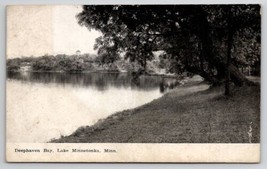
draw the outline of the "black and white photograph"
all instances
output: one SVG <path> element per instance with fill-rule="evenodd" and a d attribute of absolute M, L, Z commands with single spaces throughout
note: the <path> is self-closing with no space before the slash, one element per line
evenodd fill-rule
<path fill-rule="evenodd" d="M 257 163 L 260 159 L 261 52 L 261 4 L 206 4 L 200 5 L 169 4 L 145 5 L 131 4 L 125 5 L 116 4 L 112 5 L 7 5 L 6 96 L 6 144 L 7 160 L 11 162 L 230 162 Z"/>

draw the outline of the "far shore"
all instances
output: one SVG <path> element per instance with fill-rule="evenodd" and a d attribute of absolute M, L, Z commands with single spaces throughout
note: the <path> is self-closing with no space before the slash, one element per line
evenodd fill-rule
<path fill-rule="evenodd" d="M 259 143 L 260 139 L 260 86 L 255 86 L 233 87 L 233 97 L 225 97 L 223 94 L 223 87 L 209 88 L 209 85 L 194 77 L 187 81 L 185 85 L 176 88 L 167 93 L 162 97 L 142 106 L 136 108 L 115 113 L 107 118 L 99 120 L 95 125 L 89 126 L 82 126 L 69 136 L 63 136 L 58 139 L 53 139 L 49 142 L 56 143 L 249 143 L 250 139 L 254 143 Z M 249 140 L 248 132 L 251 126 L 252 130 L 252 136 Z"/>

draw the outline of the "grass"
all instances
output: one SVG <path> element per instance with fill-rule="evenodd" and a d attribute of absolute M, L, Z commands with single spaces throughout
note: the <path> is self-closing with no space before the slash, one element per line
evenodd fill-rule
<path fill-rule="evenodd" d="M 260 86 L 247 86 L 239 88 L 233 88 L 233 97 L 226 97 L 223 95 L 224 91 L 222 87 L 207 89 L 207 84 L 193 82 L 177 88 L 166 94 L 162 97 L 142 106 L 137 108 L 116 113 L 105 119 L 99 120 L 99 122 L 92 126 L 81 127 L 69 136 L 64 136 L 59 139 L 52 140 L 51 142 L 60 143 L 64 142 L 75 143 L 93 142 L 94 143 L 105 143 L 109 142 L 116 143 L 206 143 L 249 143 L 249 138 L 248 134 L 251 125 L 252 131 L 251 143 L 258 143 L 260 140 Z"/>

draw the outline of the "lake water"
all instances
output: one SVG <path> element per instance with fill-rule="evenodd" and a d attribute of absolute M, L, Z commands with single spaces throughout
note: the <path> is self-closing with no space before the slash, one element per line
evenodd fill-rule
<path fill-rule="evenodd" d="M 69 135 L 81 126 L 92 125 L 100 119 L 103 119 L 116 112 L 137 107 L 147 103 L 163 95 L 165 91 L 176 83 L 176 80 L 172 78 L 165 78 L 157 76 L 142 76 L 137 80 L 132 80 L 131 76 L 127 74 L 111 73 L 96 73 L 78 74 L 56 73 L 35 73 L 24 72 L 20 73 L 8 73 L 7 78 L 7 122 L 7 142 L 47 142 L 54 138 L 58 138 L 62 135 Z"/>

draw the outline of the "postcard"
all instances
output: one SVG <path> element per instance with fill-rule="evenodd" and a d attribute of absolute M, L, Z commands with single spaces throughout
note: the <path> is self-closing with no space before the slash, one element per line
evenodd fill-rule
<path fill-rule="evenodd" d="M 223 5 L 206 4 L 202 5 L 140 5 L 136 4 L 122 5 L 15 5 L 7 6 L 7 36 L 6 65 L 7 69 L 6 88 L 6 161 L 11 162 L 120 162 L 181 163 L 260 163 L 260 120 L 261 32 L 261 6 L 253 4 Z"/>

